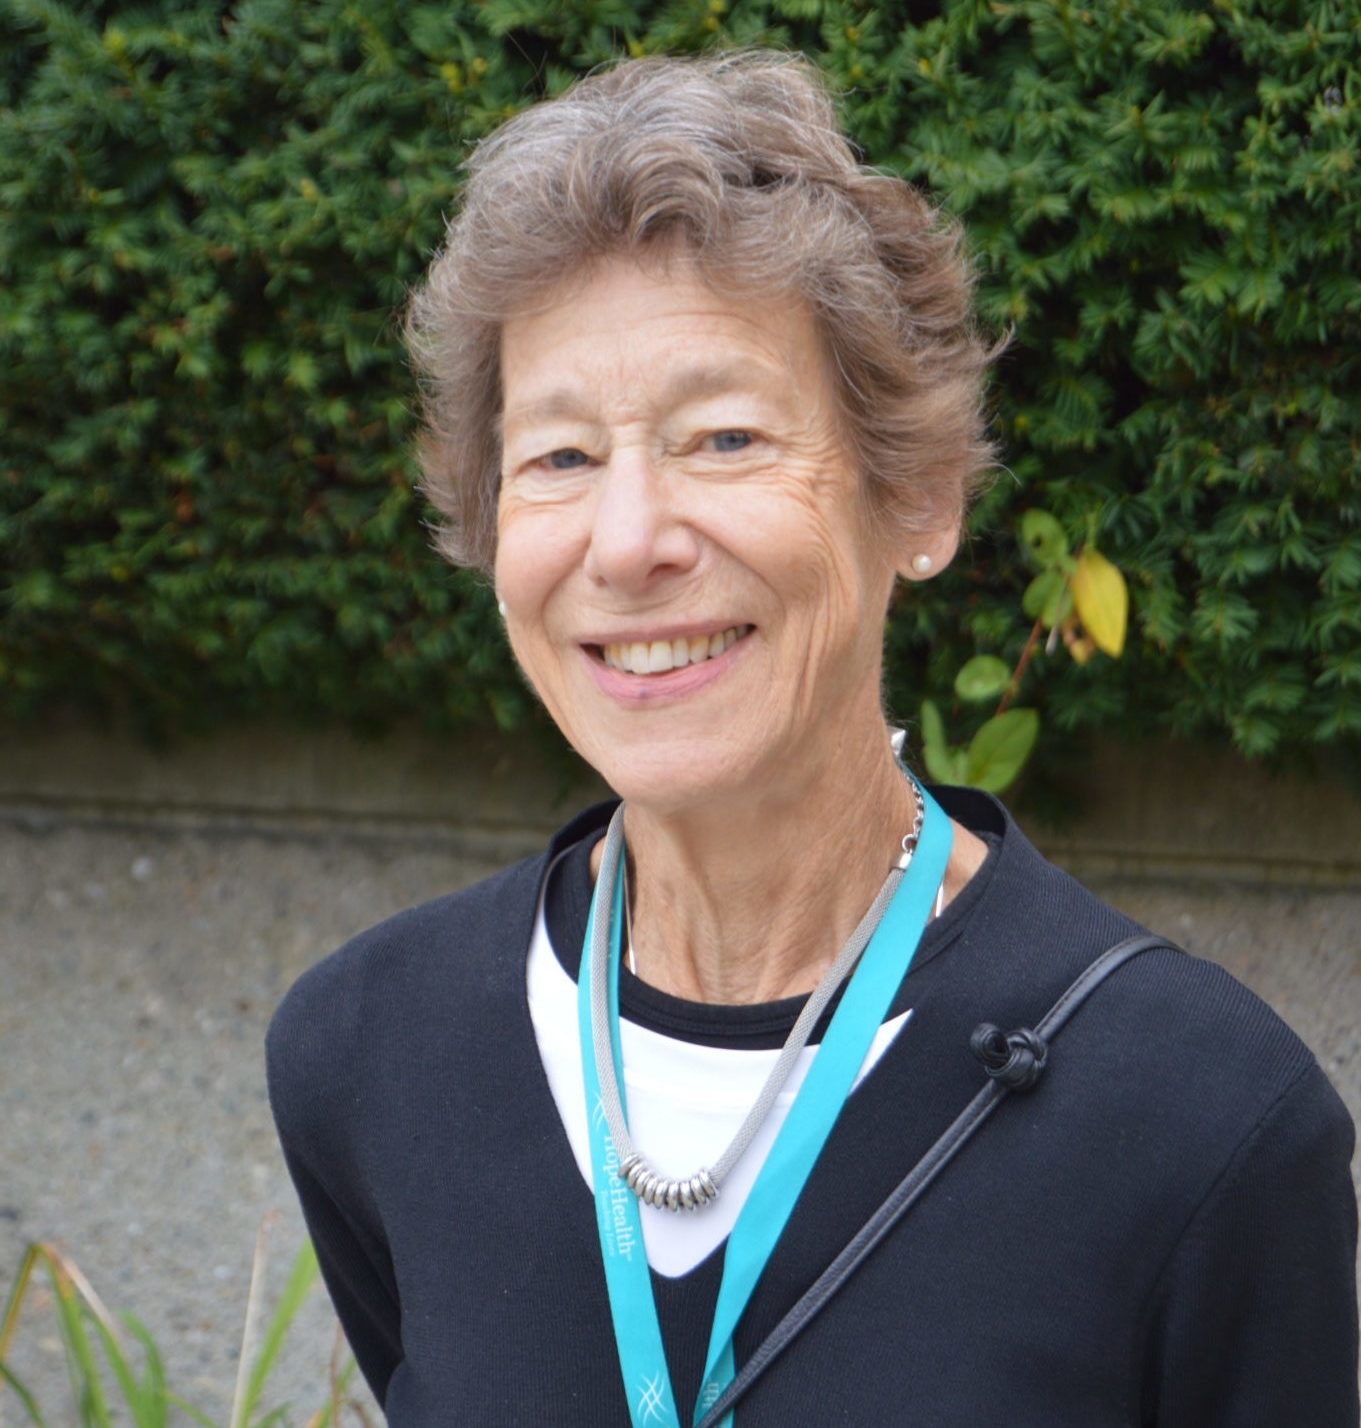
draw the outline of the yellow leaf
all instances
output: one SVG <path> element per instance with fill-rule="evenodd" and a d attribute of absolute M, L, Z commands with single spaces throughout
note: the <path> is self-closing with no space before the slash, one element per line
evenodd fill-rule
<path fill-rule="evenodd" d="M 1078 557 L 1070 588 L 1079 620 L 1096 647 L 1112 657 L 1118 657 L 1123 650 L 1128 616 L 1128 590 L 1122 573 L 1114 564 L 1093 548 L 1088 547 Z"/>

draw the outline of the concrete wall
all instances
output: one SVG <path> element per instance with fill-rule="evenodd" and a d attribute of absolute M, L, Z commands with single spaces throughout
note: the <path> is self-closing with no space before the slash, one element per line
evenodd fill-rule
<path fill-rule="evenodd" d="M 52 820 L 278 832 L 428 837 L 452 845 L 505 856 L 535 847 L 563 810 L 607 795 L 601 783 L 577 765 L 546 757 L 518 740 L 492 736 L 448 738 L 410 732 L 368 742 L 335 730 L 302 733 L 269 728 L 240 729 L 159 751 L 132 740 L 69 725 L 22 733 L 0 729 L 0 816 L 37 826 Z M 1361 800 L 1343 785 L 1271 775 L 1228 754 L 1185 745 L 1151 743 L 1134 750 L 1111 744 L 1099 749 L 1060 823 L 1030 827 L 1047 854 L 1078 872 L 1222 879 L 1293 886 L 1361 887 Z"/>
<path fill-rule="evenodd" d="M 341 735 L 240 731 L 159 755 L 121 739 L 59 728 L 0 740 L 0 1296 L 28 1240 L 52 1237 L 66 1245 L 110 1304 L 131 1309 L 159 1336 L 179 1391 L 220 1418 L 227 1415 L 254 1235 L 263 1214 L 278 1211 L 270 1283 L 277 1287 L 301 1232 L 265 1108 L 259 1044 L 271 1009 L 298 972 L 357 930 L 396 909 L 463 884 L 540 845 L 545 831 L 601 791 L 510 740 L 442 741 L 410 735 L 371 745 Z M 1338 788 L 1273 780 L 1230 759 L 1169 747 L 1100 754 L 1087 803 L 1059 828 L 1028 826 L 1042 846 L 1114 902 L 1198 953 L 1218 959 L 1274 1003 L 1312 1045 L 1354 1110 L 1361 1113 L 1361 807 Z M 277 1379 L 303 1421 L 320 1400 L 332 1330 L 319 1296 Z M 52 1404 L 52 1423 L 75 1421 L 59 1398 L 60 1356 L 49 1313 L 39 1310 L 22 1323 L 14 1362 Z"/>

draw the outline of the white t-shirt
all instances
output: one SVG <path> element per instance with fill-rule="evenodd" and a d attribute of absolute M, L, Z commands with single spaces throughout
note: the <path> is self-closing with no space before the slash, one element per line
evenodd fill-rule
<path fill-rule="evenodd" d="M 664 1176 L 690 1176 L 702 1165 L 712 1165 L 734 1137 L 780 1053 L 778 1049 L 736 1049 L 708 1046 L 671 1037 L 621 1018 L 620 1035 L 629 1130 L 636 1147 Z M 528 1002 L 543 1065 L 581 1175 L 590 1187 L 591 1171 L 577 1009 L 577 986 L 557 958 L 549 937 L 541 898 L 528 960 Z M 805 1046 L 775 1105 L 724 1183 L 717 1200 L 695 1212 L 672 1212 L 639 1203 L 649 1265 L 663 1276 L 678 1277 L 695 1267 L 725 1240 L 818 1050 Z M 855 1080 L 857 1086 L 909 1020 L 910 1010 L 881 1024 Z"/>

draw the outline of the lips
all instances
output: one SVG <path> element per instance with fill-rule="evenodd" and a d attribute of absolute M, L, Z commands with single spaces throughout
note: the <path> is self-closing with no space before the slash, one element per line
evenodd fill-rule
<path fill-rule="evenodd" d="M 608 667 L 636 675 L 665 673 L 692 665 L 701 664 L 723 653 L 755 628 L 748 624 L 738 624 L 717 631 L 665 640 L 611 642 L 595 646 L 594 650 Z"/>

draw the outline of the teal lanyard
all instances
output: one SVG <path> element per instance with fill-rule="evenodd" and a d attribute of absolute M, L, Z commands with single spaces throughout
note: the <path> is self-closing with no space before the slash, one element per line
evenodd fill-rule
<path fill-rule="evenodd" d="M 728 1240 L 701 1391 L 692 1422 L 697 1422 L 737 1373 L 732 1338 L 748 1301 L 863 1064 L 871 1044 L 914 957 L 948 861 L 952 843 L 951 821 L 923 789 L 924 819 L 919 841 L 901 882 L 846 987 L 809 1070 L 744 1203 Z M 672 1390 L 646 1256 L 639 1203 L 617 1172 L 618 1160 L 605 1119 L 591 1036 L 588 951 L 599 903 L 599 880 L 588 920 L 578 981 L 578 1015 L 597 1222 L 620 1365 L 633 1428 L 682 1428 Z M 616 876 L 610 916 L 608 1010 L 615 1079 L 624 1100 L 618 1009 L 618 976 L 621 942 L 623 879 Z M 733 1428 L 733 1414 L 727 1414 L 721 1428 Z"/>

